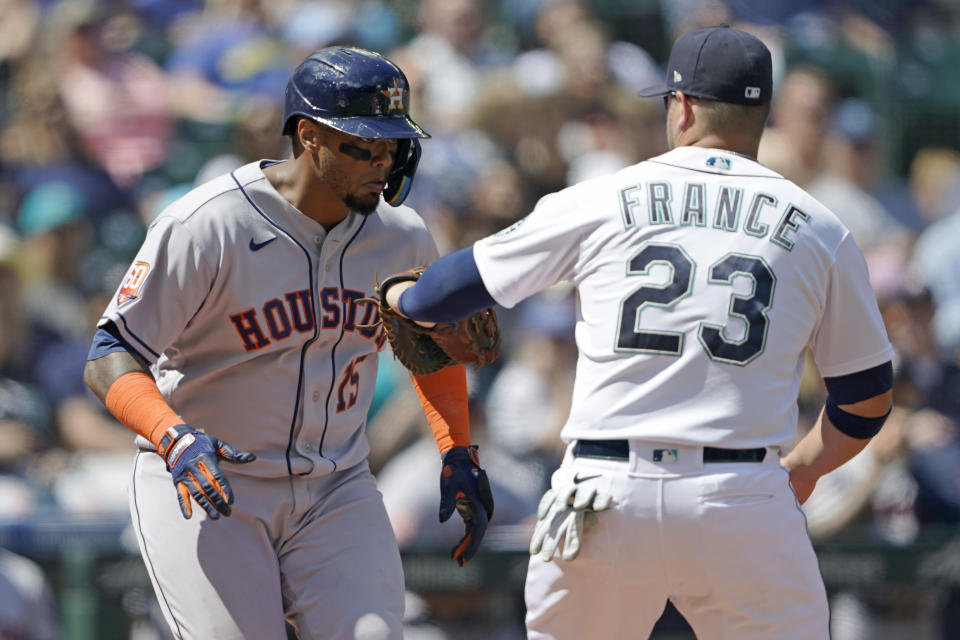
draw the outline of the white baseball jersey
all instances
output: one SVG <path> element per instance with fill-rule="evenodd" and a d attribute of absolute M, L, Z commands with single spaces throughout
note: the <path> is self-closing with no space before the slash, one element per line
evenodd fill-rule
<path fill-rule="evenodd" d="M 848 374 L 887 362 L 893 355 L 868 280 L 865 262 L 850 234 L 836 216 L 787 179 L 747 157 L 725 151 L 695 147 L 681 147 L 603 178 L 589 180 L 543 198 L 529 216 L 512 226 L 475 244 L 473 253 L 486 288 L 498 303 L 510 308 L 529 295 L 560 281 L 571 280 L 579 292 L 575 336 L 580 353 L 570 415 L 561 435 L 565 439 L 631 439 L 740 448 L 768 446 L 788 448 L 795 437 L 798 393 L 805 348 L 809 347 L 823 377 Z"/>
<path fill-rule="evenodd" d="M 386 338 L 378 324 L 377 304 L 368 300 L 374 294 L 375 274 L 381 277 L 435 260 L 437 249 L 421 218 L 411 208 L 381 205 L 373 216 L 352 212 L 330 231 L 292 207 L 273 187 L 260 169 L 264 161 L 251 163 L 199 187 L 164 210 L 151 225 L 142 248 L 99 324 L 112 321 L 129 344 L 150 360 L 160 391 L 185 422 L 258 457 L 254 463 L 230 466 L 230 472 L 259 476 L 320 475 L 359 464 L 370 450 L 363 431 L 377 373 L 377 353 Z"/>

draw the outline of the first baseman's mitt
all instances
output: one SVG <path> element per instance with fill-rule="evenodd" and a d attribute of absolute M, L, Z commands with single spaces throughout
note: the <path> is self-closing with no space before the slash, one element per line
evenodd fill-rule
<path fill-rule="evenodd" d="M 431 328 L 426 328 L 403 316 L 387 305 L 385 293 L 391 285 L 405 281 L 417 281 L 426 267 L 417 267 L 408 271 L 393 275 L 378 283 L 376 287 L 381 322 L 396 358 L 415 375 L 428 375 L 454 364 L 471 364 L 479 366 L 492 362 L 500 355 L 500 339 L 498 321 L 492 308 L 485 309 L 456 323 L 439 323 Z"/>

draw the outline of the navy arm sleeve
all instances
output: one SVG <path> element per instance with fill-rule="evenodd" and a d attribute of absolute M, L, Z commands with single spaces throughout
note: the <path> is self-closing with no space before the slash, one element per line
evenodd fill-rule
<path fill-rule="evenodd" d="M 142 360 L 146 361 L 137 350 L 132 347 L 123 339 L 113 323 L 109 321 L 105 326 L 98 329 L 93 338 L 92 344 L 88 353 L 87 360 L 96 360 L 112 352 L 125 351 L 130 353 Z"/>
<path fill-rule="evenodd" d="M 862 401 L 880 394 L 891 389 L 893 385 L 893 369 L 891 361 L 887 362 L 877 366 L 847 375 L 832 377 L 825 377 L 824 382 L 830 397 L 838 404 L 851 404 Z"/>
<path fill-rule="evenodd" d="M 479 272 L 473 254 L 473 247 L 468 247 L 438 259 L 427 268 L 414 286 L 404 291 L 398 301 L 399 310 L 406 316 L 414 320 L 436 322 L 455 322 L 496 304 L 486 289 Z"/>

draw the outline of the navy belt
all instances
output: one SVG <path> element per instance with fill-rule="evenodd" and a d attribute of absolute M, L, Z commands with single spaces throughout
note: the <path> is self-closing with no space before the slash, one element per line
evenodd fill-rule
<path fill-rule="evenodd" d="M 629 459 L 629 440 L 579 440 L 574 446 L 573 452 L 575 456 L 610 459 Z M 703 463 L 739 462 L 760 462 L 764 460 L 767 452 L 766 448 L 738 449 L 729 449 L 710 447 L 703 447 Z"/>

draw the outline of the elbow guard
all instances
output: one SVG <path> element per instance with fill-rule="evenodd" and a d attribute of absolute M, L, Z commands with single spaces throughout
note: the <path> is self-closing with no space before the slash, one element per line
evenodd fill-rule
<path fill-rule="evenodd" d="M 844 410 L 828 395 L 826 401 L 826 414 L 831 423 L 841 432 L 850 437 L 858 439 L 869 439 L 876 435 L 880 430 L 890 414 L 890 410 L 882 416 L 876 417 L 866 417 L 853 414 Z"/>

